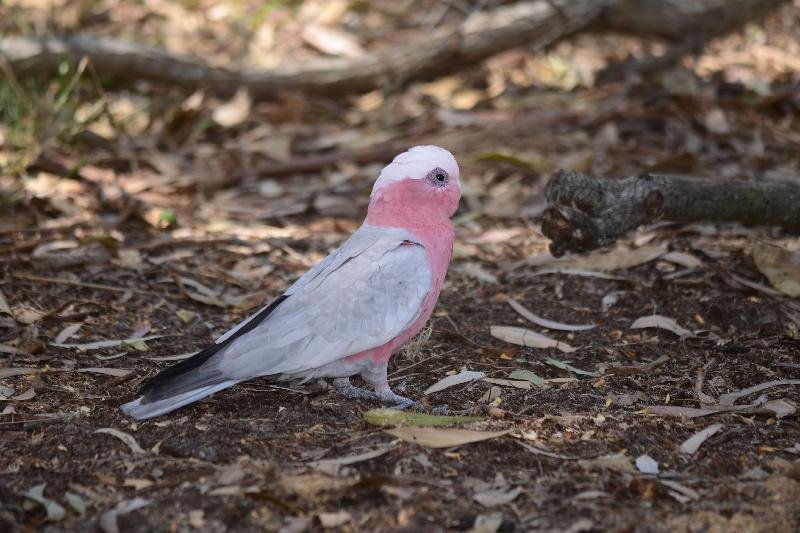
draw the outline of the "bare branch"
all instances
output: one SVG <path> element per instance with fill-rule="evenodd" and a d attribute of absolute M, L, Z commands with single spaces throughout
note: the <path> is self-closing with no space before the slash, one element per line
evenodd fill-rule
<path fill-rule="evenodd" d="M 792 233 L 800 233 L 800 186 L 788 183 L 704 179 L 688 177 L 646 174 L 619 180 L 612 180 L 589 176 L 577 172 L 560 170 L 548 182 L 545 191 L 549 206 L 543 215 L 542 232 L 553 241 L 550 246 L 552 254 L 558 257 L 566 252 L 583 252 L 609 245 L 632 229 L 664 219 L 684 223 L 704 220 L 713 221 L 737 221 L 747 225 L 769 225 L 778 226 Z"/>
<path fill-rule="evenodd" d="M 126 83 L 142 80 L 180 86 L 192 92 L 200 88 L 227 97 L 242 87 L 247 88 L 255 100 L 271 99 L 284 90 L 331 96 L 364 92 L 380 88 L 397 88 L 414 81 L 432 79 L 474 66 L 488 57 L 521 45 L 538 51 L 583 30 L 624 32 L 682 40 L 691 35 L 714 36 L 755 20 L 777 7 L 786 0 L 529 0 L 478 12 L 456 27 L 435 31 L 406 45 L 356 59 L 327 59 L 264 70 L 248 69 L 237 71 L 208 65 L 199 58 L 171 53 L 160 48 L 112 39 L 79 35 L 69 36 L 7 37 L 0 40 L 0 53 L 18 76 L 55 71 L 64 57 L 77 61 L 88 56 L 97 72 Z"/>

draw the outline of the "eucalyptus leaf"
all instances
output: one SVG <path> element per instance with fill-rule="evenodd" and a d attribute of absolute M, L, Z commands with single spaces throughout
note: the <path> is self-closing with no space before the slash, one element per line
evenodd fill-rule
<path fill-rule="evenodd" d="M 378 408 L 380 409 L 372 409 L 363 413 L 364 420 L 373 425 L 396 425 L 419 426 L 448 426 L 483 421 L 486 417 L 474 416 L 454 416 L 434 415 L 404 411 L 393 409 Z"/>

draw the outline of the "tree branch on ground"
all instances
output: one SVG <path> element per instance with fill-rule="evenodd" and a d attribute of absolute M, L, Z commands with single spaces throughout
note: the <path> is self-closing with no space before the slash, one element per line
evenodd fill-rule
<path fill-rule="evenodd" d="M 455 28 L 444 28 L 405 46 L 355 59 L 326 59 L 273 69 L 236 71 L 208 65 L 198 58 L 170 53 L 160 48 L 112 39 L 82 35 L 64 36 L 8 37 L 0 40 L 0 54 L 18 75 L 53 72 L 66 57 L 76 61 L 88 56 L 98 73 L 129 83 L 142 80 L 180 86 L 192 91 L 201 88 L 226 97 L 244 86 L 255 100 L 272 99 L 284 90 L 331 96 L 367 92 L 374 89 L 400 87 L 412 81 L 429 80 L 470 67 L 495 54 L 520 46 L 540 50 L 583 30 L 624 32 L 680 40 L 695 34 L 708 38 L 731 30 L 758 19 L 787 0 L 531 0 L 477 12 Z"/>
<path fill-rule="evenodd" d="M 542 231 L 551 240 L 550 249 L 553 256 L 560 256 L 567 252 L 581 253 L 612 244 L 619 238 L 635 228 L 661 220 L 685 223 L 700 221 L 734 221 L 749 225 L 768 225 L 781 227 L 788 232 L 800 234 L 800 186 L 791 183 L 709 179 L 678 176 L 647 174 L 616 180 L 588 176 L 578 172 L 559 170 L 544 188 L 549 207 L 543 213 Z"/>

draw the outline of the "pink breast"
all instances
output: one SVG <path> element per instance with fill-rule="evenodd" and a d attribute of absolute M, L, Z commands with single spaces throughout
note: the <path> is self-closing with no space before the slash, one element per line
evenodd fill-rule
<path fill-rule="evenodd" d="M 452 226 L 447 219 L 447 227 L 429 228 L 419 228 L 411 231 L 421 244 L 425 247 L 433 278 L 431 290 L 423 301 L 417 319 L 396 337 L 383 345 L 348 356 L 346 361 L 357 361 L 369 358 L 376 363 L 386 363 L 394 352 L 418 334 L 430 317 L 438 299 L 441 291 L 443 281 L 452 256 L 454 236 Z"/>
<path fill-rule="evenodd" d="M 424 246 L 432 274 L 432 287 L 422 304 L 417 319 L 395 338 L 380 346 L 347 357 L 346 361 L 356 361 L 370 358 L 376 363 L 385 363 L 397 349 L 414 337 L 422 328 L 430 317 L 440 294 L 444 278 L 452 256 L 454 237 L 453 227 L 449 219 L 457 207 L 460 196 L 460 190 L 456 185 L 433 192 L 423 179 L 405 179 L 392 184 L 373 198 L 369 207 L 366 223 L 375 226 L 402 228 L 413 234 L 416 240 Z"/>

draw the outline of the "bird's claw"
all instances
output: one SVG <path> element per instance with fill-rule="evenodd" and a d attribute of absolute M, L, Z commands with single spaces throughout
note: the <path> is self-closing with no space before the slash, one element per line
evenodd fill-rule
<path fill-rule="evenodd" d="M 446 415 L 450 414 L 450 410 L 448 405 L 444 404 L 433 406 L 432 406 L 430 410 L 431 414 L 438 415 Z"/>
<path fill-rule="evenodd" d="M 376 393 L 360 387 L 351 384 L 347 378 L 341 379 L 334 379 L 334 388 L 343 396 L 347 398 L 356 398 L 368 400 L 373 400 L 381 399 Z"/>
<path fill-rule="evenodd" d="M 349 378 L 335 378 L 333 382 L 334 387 L 339 393 L 348 398 L 356 398 L 375 401 L 377 400 L 393 409 L 401 410 L 405 410 L 413 407 L 419 410 L 424 410 L 424 407 L 418 402 L 395 393 L 387 386 L 382 386 L 379 383 L 374 392 L 353 385 L 349 382 Z"/>
<path fill-rule="evenodd" d="M 402 411 L 414 407 L 419 408 L 420 404 L 413 400 L 389 391 L 389 392 L 378 395 L 382 403 L 387 404 L 393 409 L 400 410 Z"/>

